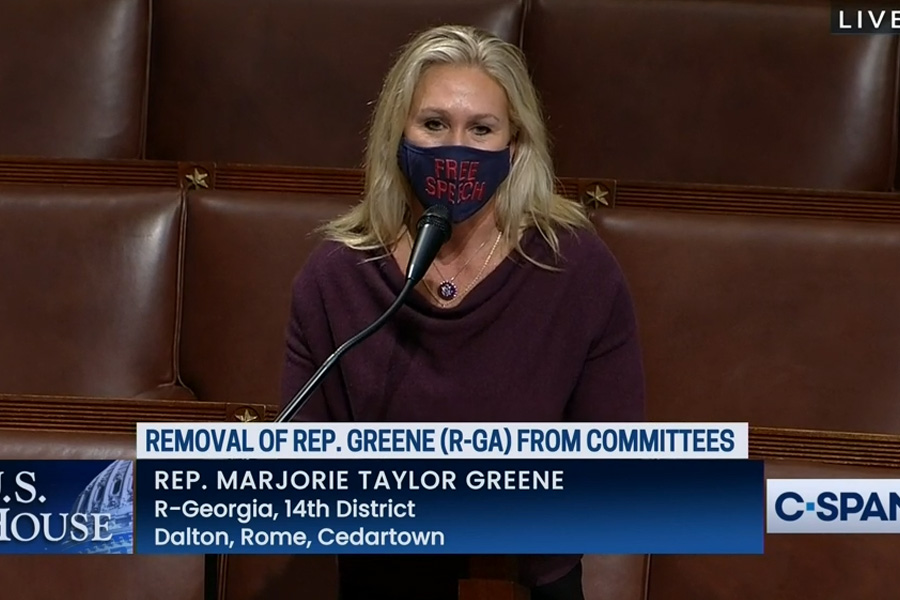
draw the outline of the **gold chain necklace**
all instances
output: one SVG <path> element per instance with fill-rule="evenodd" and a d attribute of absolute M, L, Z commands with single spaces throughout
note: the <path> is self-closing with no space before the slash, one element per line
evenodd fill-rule
<path fill-rule="evenodd" d="M 438 303 L 445 307 L 457 297 L 461 298 L 466 296 L 481 278 L 495 253 L 503 233 L 498 231 L 498 233 L 490 252 L 475 277 L 468 284 L 461 294 L 457 293 L 455 284 L 448 282 L 452 288 L 452 295 L 449 295 L 450 290 L 443 287 L 448 284 L 447 280 L 441 283 L 437 294 L 425 283 L 425 287 Z"/>
<path fill-rule="evenodd" d="M 458 293 L 458 289 L 454 282 L 455 280 L 481 251 L 489 241 L 489 237 L 473 252 L 469 258 L 453 277 L 448 279 L 443 274 L 435 261 L 433 265 L 436 271 L 442 280 L 438 287 L 438 294 L 443 302 L 449 302 L 456 298 Z"/>

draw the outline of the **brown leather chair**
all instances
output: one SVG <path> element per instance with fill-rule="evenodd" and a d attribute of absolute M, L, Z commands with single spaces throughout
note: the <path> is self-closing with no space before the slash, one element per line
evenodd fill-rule
<path fill-rule="evenodd" d="M 896 225 L 845 221 L 707 215 L 619 208 L 595 213 L 597 228 L 624 268 L 634 298 L 646 367 L 649 419 L 659 421 L 747 421 L 756 426 L 900 434 L 900 415 L 895 408 L 900 394 L 900 321 L 896 316 L 900 296 L 900 229 Z"/>
<path fill-rule="evenodd" d="M 512 42 L 518 42 L 526 3 L 520 0 L 406 0 L 390 3 L 319 0 L 280 2 L 273 0 L 174 0 L 154 3 L 154 18 L 147 157 L 161 159 L 347 167 L 360 165 L 369 116 L 384 76 L 399 48 L 416 31 L 432 25 L 457 22 L 483 27 Z"/>
<path fill-rule="evenodd" d="M 900 230 L 895 225 L 831 220 L 723 216 L 618 208 L 594 213 L 597 229 L 620 261 L 633 295 L 642 340 L 647 378 L 649 419 L 656 421 L 747 421 L 755 426 L 883 433 L 900 433 L 895 407 L 900 385 L 895 366 L 900 360 L 900 325 L 894 315 L 900 302 L 900 289 L 891 282 L 900 281 Z M 716 557 L 652 556 L 649 565 L 649 599 L 700 600 L 775 598 L 885 598 L 894 584 L 889 574 L 880 580 L 874 569 L 887 567 L 900 549 L 898 543 L 880 536 L 768 536 L 764 557 Z M 895 470 L 827 466 L 815 463 L 783 464 L 776 461 L 767 466 L 767 477 L 897 477 Z M 606 581 L 622 581 L 588 559 L 584 565 L 588 598 L 610 598 Z M 614 571 L 633 582 L 624 598 L 641 598 L 640 561 L 630 556 L 629 568 Z"/>
<path fill-rule="evenodd" d="M 893 36 L 831 36 L 829 0 L 733 0 L 717 2 L 686 0 L 537 0 L 531 4 L 522 41 L 545 105 L 555 145 L 554 155 L 560 175 L 569 176 L 884 191 L 892 188 L 896 171 L 898 58 L 898 39 Z"/>
<path fill-rule="evenodd" d="M 149 52 L 150 0 L 7 0 L 0 5 L 0 155 L 79 158 L 140 158 L 143 153 Z"/>
<path fill-rule="evenodd" d="M 176 383 L 175 348 L 178 306 L 179 254 L 181 239 L 182 199 L 179 189 L 80 188 L 25 186 L 0 186 L 0 309 L 0 393 L 124 397 L 161 394 Z"/>
<path fill-rule="evenodd" d="M 348 197 L 302 194 L 271 194 L 247 192 L 201 191 L 188 194 L 187 231 L 185 248 L 180 370 L 182 380 L 201 400 L 278 404 L 280 400 L 280 382 L 292 281 L 319 240 L 314 232 L 317 227 L 347 209 L 354 200 Z"/>

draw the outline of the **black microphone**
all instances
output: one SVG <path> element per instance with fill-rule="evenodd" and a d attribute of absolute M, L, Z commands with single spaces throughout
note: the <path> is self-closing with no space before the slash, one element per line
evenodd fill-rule
<path fill-rule="evenodd" d="M 404 286 L 394 302 L 374 323 L 343 344 L 323 363 L 306 384 L 284 408 L 273 422 L 280 423 L 292 420 L 311 396 L 329 370 L 336 364 L 343 354 L 381 328 L 384 324 L 400 307 L 409 293 L 421 280 L 434 260 L 441 246 L 449 240 L 452 230 L 449 211 L 445 206 L 436 205 L 428 208 L 417 223 L 417 236 L 410 254 Z"/>
<path fill-rule="evenodd" d="M 433 262 L 440 247 L 450 239 L 452 228 L 449 209 L 442 205 L 435 205 L 428 208 L 418 222 L 417 227 L 417 237 L 411 251 L 406 275 L 407 281 L 412 281 L 416 284 L 420 282 Z"/>

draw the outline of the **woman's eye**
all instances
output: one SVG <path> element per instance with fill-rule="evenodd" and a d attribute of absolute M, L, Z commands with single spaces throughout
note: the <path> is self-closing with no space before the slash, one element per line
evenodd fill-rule
<path fill-rule="evenodd" d="M 433 131 L 437 131 L 441 129 L 443 125 L 439 120 L 434 119 L 430 119 L 425 121 L 424 125 L 428 130 Z"/>
<path fill-rule="evenodd" d="M 476 135 L 481 136 L 488 135 L 491 131 L 490 127 L 484 126 L 479 125 L 474 127 L 473 130 Z"/>

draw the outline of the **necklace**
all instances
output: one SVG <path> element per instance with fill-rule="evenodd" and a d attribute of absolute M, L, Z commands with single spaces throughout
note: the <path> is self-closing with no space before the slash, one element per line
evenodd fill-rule
<path fill-rule="evenodd" d="M 441 283 L 437 295 L 432 291 L 430 287 L 425 286 L 429 292 L 441 305 L 445 306 L 458 296 L 456 286 L 450 281 L 445 281 Z M 490 252 L 475 277 L 469 283 L 463 291 L 460 297 L 464 297 L 474 286 L 481 278 L 496 251 L 503 232 L 499 231 Z M 444 287 L 448 282 L 452 288 L 452 296 L 444 293 L 446 288 Z"/>
<path fill-rule="evenodd" d="M 431 264 L 442 280 L 438 287 L 439 301 L 448 302 L 456 298 L 458 294 L 458 289 L 455 283 L 455 280 L 488 243 L 489 237 L 473 252 L 469 258 L 457 272 L 450 278 L 445 277 L 435 262 Z M 406 232 L 411 249 L 414 244 L 412 237 L 408 229 Z"/>
<path fill-rule="evenodd" d="M 456 298 L 458 294 L 458 289 L 454 281 L 481 251 L 486 245 L 489 240 L 486 239 L 469 258 L 453 277 L 447 279 L 440 270 L 436 262 L 432 264 L 442 280 L 438 287 L 438 294 L 443 302 L 449 302 Z"/>

